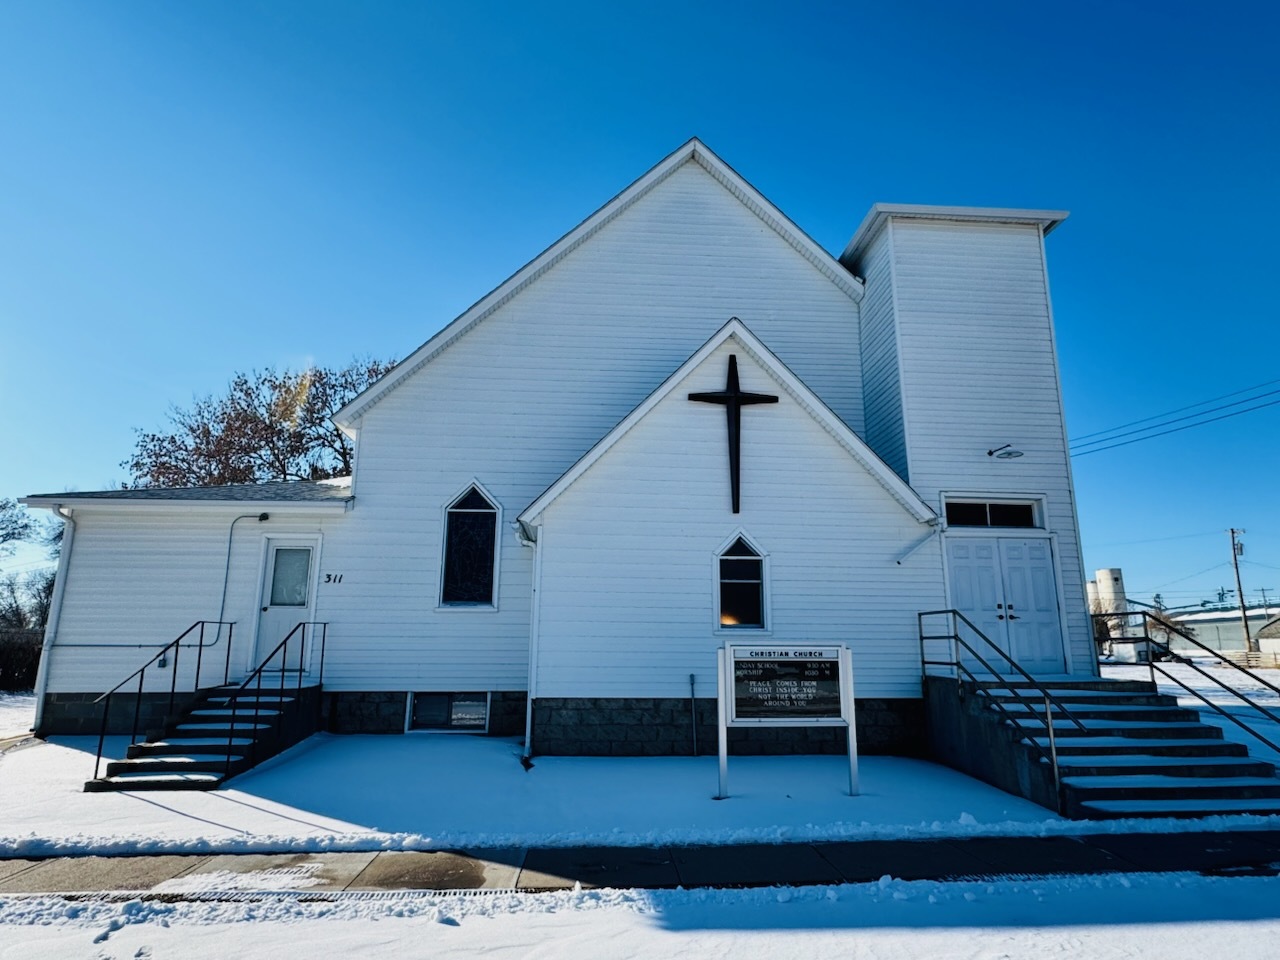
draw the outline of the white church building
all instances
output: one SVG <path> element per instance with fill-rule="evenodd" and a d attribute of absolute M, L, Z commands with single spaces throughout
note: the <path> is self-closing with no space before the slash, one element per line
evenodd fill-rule
<path fill-rule="evenodd" d="M 1067 215 L 1059 211 L 876 204 L 837 258 L 824 250 L 705 145 L 690 140 L 443 329 L 335 416 L 357 449 L 353 476 L 328 482 L 34 495 L 23 501 L 65 517 L 67 530 L 38 682 L 38 733 L 98 732 L 101 697 L 194 624 L 201 628 L 148 670 L 138 703 L 150 714 L 172 693 L 248 677 L 299 623 L 310 626 L 289 667 L 321 683 L 322 725 L 338 733 L 467 730 L 525 737 L 530 754 L 676 754 L 715 751 L 716 652 L 728 642 L 847 644 L 851 654 L 859 747 L 865 752 L 923 753 L 925 720 L 920 612 L 956 609 L 1037 677 L 1095 676 L 1045 259 L 1045 238 Z M 842 750 L 833 730 L 734 731 L 742 751 Z"/>

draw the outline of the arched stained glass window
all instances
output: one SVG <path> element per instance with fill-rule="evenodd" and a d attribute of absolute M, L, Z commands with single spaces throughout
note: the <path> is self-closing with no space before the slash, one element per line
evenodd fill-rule
<path fill-rule="evenodd" d="M 758 552 L 742 538 L 738 537 L 719 557 L 719 623 L 722 628 L 760 628 L 764 627 L 763 580 L 763 560 Z"/>
<path fill-rule="evenodd" d="M 441 603 L 456 605 L 492 605 L 494 600 L 495 549 L 497 542 L 497 508 L 473 485 L 447 509 L 444 562 Z"/>

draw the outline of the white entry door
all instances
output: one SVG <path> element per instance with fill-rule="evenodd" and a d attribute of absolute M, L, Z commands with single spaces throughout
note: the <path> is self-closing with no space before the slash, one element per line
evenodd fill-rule
<path fill-rule="evenodd" d="M 300 622 L 312 620 L 312 568 L 315 550 L 313 544 L 271 540 L 268 545 L 262 592 L 262 606 L 259 617 L 254 667 L 258 666 Z M 300 631 L 290 639 L 286 657 L 278 655 L 268 666 L 269 670 L 296 670 L 305 665 L 303 657 L 303 635 Z"/>
<path fill-rule="evenodd" d="M 952 606 L 966 616 L 984 635 L 1031 673 L 1058 673 L 1064 670 L 1063 635 L 1050 540 L 1042 538 L 974 538 L 955 537 L 948 540 L 947 554 Z M 979 646 L 978 651 L 994 667 L 1002 668 L 1004 664 L 994 662 Z"/>

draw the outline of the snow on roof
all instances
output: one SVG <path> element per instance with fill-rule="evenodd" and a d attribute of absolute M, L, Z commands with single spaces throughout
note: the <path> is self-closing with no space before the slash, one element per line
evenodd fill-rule
<path fill-rule="evenodd" d="M 1209 610 L 1171 614 L 1172 619 L 1181 622 L 1199 623 L 1216 622 L 1239 622 L 1240 614 L 1238 607 L 1227 607 Z M 1258 606 L 1246 607 L 1248 618 L 1270 617 L 1280 613 L 1280 608 L 1272 604 L 1266 607 Z"/>
<path fill-rule="evenodd" d="M 318 481 L 291 481 L 178 488 L 153 487 L 117 490 L 36 494 L 20 499 L 21 504 L 36 507 L 74 504 L 80 502 L 225 503 L 271 503 L 342 504 L 352 499 L 350 476 Z"/>

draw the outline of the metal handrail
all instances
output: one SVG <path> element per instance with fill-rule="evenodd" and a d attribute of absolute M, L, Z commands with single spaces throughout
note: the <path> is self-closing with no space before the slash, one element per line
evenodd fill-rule
<path fill-rule="evenodd" d="M 1092 621 L 1114 622 L 1117 617 L 1142 617 L 1143 637 L 1109 637 L 1110 643 L 1134 643 L 1147 642 L 1161 646 L 1172 657 L 1180 656 L 1167 645 L 1151 636 L 1147 625 L 1149 621 L 1159 622 L 1161 629 L 1173 633 L 1218 660 L 1220 664 L 1229 666 L 1280 695 L 1280 687 L 1272 684 L 1245 667 L 1225 656 L 1219 651 L 1202 643 L 1189 633 L 1174 625 L 1163 621 L 1157 621 L 1146 611 L 1104 614 L 1091 614 Z"/>
<path fill-rule="evenodd" d="M 328 622 L 303 621 L 294 626 L 289 632 L 236 689 L 227 696 L 231 707 L 231 717 L 228 727 L 227 757 L 224 777 L 230 777 L 238 710 L 238 698 L 254 684 L 254 704 L 251 741 L 252 759 L 256 765 L 258 744 L 256 734 L 260 716 L 263 676 L 277 655 L 281 656 L 279 692 L 278 697 L 283 719 L 286 674 L 295 671 L 288 667 L 288 656 L 289 646 L 294 636 L 301 631 L 296 687 L 295 692 L 297 696 L 292 705 L 295 711 L 301 709 L 301 695 L 303 675 L 310 672 L 304 668 L 308 627 L 320 627 L 320 647 L 317 685 L 322 685 Z"/>
<path fill-rule="evenodd" d="M 1045 724 L 1049 745 L 1048 752 L 1036 741 L 1035 732 L 1024 726 L 1017 716 L 1012 713 L 998 699 L 986 698 L 1016 729 L 1020 740 L 1026 742 L 1046 761 L 1051 765 L 1054 781 L 1055 796 L 1058 803 L 1058 812 L 1062 811 L 1061 781 L 1055 734 L 1052 722 L 1052 711 L 1047 696 L 1044 702 Z M 978 683 L 976 675 L 963 664 L 956 662 L 958 672 L 963 671 L 971 682 Z M 1014 689 L 1010 688 L 1020 703 L 1027 705 L 1029 714 L 1035 714 L 1027 700 Z"/>
<path fill-rule="evenodd" d="M 1056 800 L 1060 814 L 1063 808 L 1060 771 L 1054 726 L 1054 707 L 1084 734 L 1088 729 L 1045 687 L 958 610 L 948 609 L 917 613 L 921 653 L 922 677 L 926 666 L 947 666 L 953 668 L 958 684 L 963 674 L 981 694 L 978 676 L 964 663 L 953 645 L 958 644 L 993 677 L 1008 684 L 1008 679 L 961 637 L 957 622 L 962 621 L 1039 693 L 1043 702 L 1045 730 L 1049 743 L 1048 751 L 1037 742 L 1034 733 L 997 699 L 988 696 L 987 700 L 1015 727 L 1020 739 L 1026 742 L 1051 766 Z M 947 640 L 953 644 L 951 661 L 937 661 L 926 659 L 924 645 L 927 640 Z M 949 634 L 931 635 L 925 633 L 924 617 L 949 616 L 952 629 Z M 1038 707 L 1015 686 L 1009 685 L 1009 690 L 1030 716 L 1036 715 Z"/>
<path fill-rule="evenodd" d="M 1238 689 L 1172 650 L 1169 644 L 1149 635 L 1148 622 L 1158 622 L 1161 629 L 1177 635 L 1214 657 L 1222 665 L 1229 665 L 1263 686 L 1280 695 L 1280 688 L 1223 655 L 1220 651 L 1207 646 L 1177 627 L 1162 621 L 1156 621 L 1145 611 L 1091 615 L 1094 621 L 1101 619 L 1109 624 L 1119 617 L 1141 617 L 1143 635 L 1136 637 L 1121 637 L 1109 638 L 1112 643 L 1143 643 L 1161 650 L 1171 659 L 1179 661 L 1275 723 L 1280 724 L 1280 716 L 1258 703 Z M 1280 746 L 1275 743 L 1205 696 L 1149 657 L 1147 664 L 1153 684 L 1157 670 L 1179 688 L 1187 692 L 1273 750 L 1280 752 Z"/>
<path fill-rule="evenodd" d="M 135 707 L 130 736 L 130 746 L 137 742 L 141 703 L 147 669 L 173 652 L 168 711 L 172 715 L 176 698 L 178 670 L 182 646 L 197 648 L 197 660 L 192 690 L 198 689 L 203 666 L 203 648 L 216 645 L 221 636 L 221 627 L 227 626 L 228 669 L 234 621 L 219 621 L 197 620 L 176 638 L 163 646 L 143 665 L 111 689 L 94 700 L 92 704 L 104 703 L 98 744 L 95 760 L 93 779 L 98 779 L 110 713 L 111 698 L 136 677 L 138 681 L 135 699 Z M 211 642 L 205 643 L 205 629 L 208 625 L 218 627 Z M 183 644 L 187 637 L 198 629 L 199 635 L 196 641 Z M 229 674 L 223 674 L 225 683 Z"/>
<path fill-rule="evenodd" d="M 1085 726 L 1037 680 L 1012 658 L 1010 654 L 1000 648 L 961 612 L 954 609 L 921 612 L 917 614 L 921 646 L 921 665 L 959 666 L 959 657 L 952 663 L 925 661 L 924 656 L 924 641 L 929 640 L 950 639 L 958 642 L 974 655 L 993 676 L 1001 680 L 1007 680 L 1002 674 L 991 667 L 966 643 L 959 636 L 959 631 L 955 630 L 950 634 L 938 636 L 926 636 L 923 631 L 923 617 L 948 615 L 966 624 L 972 632 L 993 650 L 1017 672 L 1020 676 L 1066 716 L 1082 732 L 1086 731 Z"/>

